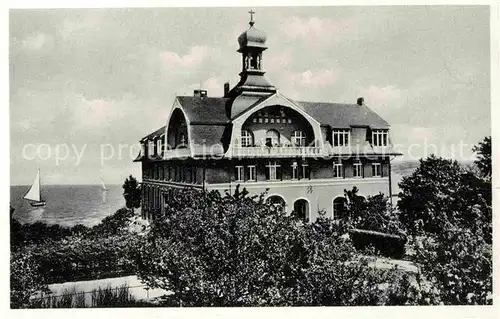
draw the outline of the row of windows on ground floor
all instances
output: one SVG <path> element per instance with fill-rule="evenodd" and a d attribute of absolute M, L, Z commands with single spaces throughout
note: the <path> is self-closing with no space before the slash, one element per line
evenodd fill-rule
<path fill-rule="evenodd" d="M 253 182 L 258 180 L 257 176 L 261 174 L 265 176 L 265 180 L 273 181 L 286 179 L 297 180 L 311 178 L 311 165 L 309 161 L 294 161 L 285 163 L 275 160 L 271 160 L 263 165 L 248 162 L 234 165 L 234 181 L 239 182 Z M 199 168 L 195 166 L 183 165 L 168 166 L 160 165 L 143 170 L 143 178 L 147 179 L 171 181 L 191 183 L 198 183 L 200 179 L 198 175 Z M 364 164 L 360 161 L 354 161 L 353 163 L 345 164 L 341 161 L 334 161 L 330 169 L 330 178 L 345 178 L 347 175 L 354 178 L 365 178 Z M 371 162 L 371 177 L 384 177 L 384 174 L 381 162 Z"/>
<path fill-rule="evenodd" d="M 310 219 L 310 205 L 308 199 L 304 198 L 299 198 L 294 201 L 292 206 L 288 205 L 284 198 L 278 195 L 273 195 L 267 198 L 267 202 L 271 205 L 272 208 L 284 213 L 288 213 L 293 214 L 299 218 L 309 222 Z M 144 218 L 152 218 L 161 211 L 164 205 L 168 205 L 169 197 L 158 187 L 143 187 L 143 200 L 142 205 Z M 346 198 L 342 196 L 338 196 L 332 199 L 333 219 L 341 219 L 347 217 L 348 209 L 348 202 Z M 358 196 L 359 199 L 365 201 L 366 199 L 362 196 Z"/>

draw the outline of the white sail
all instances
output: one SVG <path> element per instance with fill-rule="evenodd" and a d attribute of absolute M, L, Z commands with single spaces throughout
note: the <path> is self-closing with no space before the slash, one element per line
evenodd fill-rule
<path fill-rule="evenodd" d="M 38 169 L 36 177 L 31 187 L 24 197 L 24 199 L 26 199 L 39 202 L 41 201 L 40 186 L 40 173 Z"/>
<path fill-rule="evenodd" d="M 102 188 L 103 190 L 107 190 L 107 189 L 101 176 L 101 180 Z"/>

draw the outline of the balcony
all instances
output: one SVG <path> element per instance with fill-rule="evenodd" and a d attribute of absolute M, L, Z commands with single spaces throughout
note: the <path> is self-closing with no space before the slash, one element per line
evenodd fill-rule
<path fill-rule="evenodd" d="M 318 157 L 323 155 L 323 150 L 319 147 L 314 147 L 308 146 L 304 147 L 298 146 L 274 146 L 272 147 L 264 146 L 244 147 L 236 146 L 232 148 L 232 156 L 235 157 L 302 157 Z"/>

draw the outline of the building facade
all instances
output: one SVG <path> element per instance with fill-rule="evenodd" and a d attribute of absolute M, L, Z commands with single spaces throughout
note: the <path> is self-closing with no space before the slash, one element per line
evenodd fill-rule
<path fill-rule="evenodd" d="M 266 193 L 267 200 L 279 209 L 289 213 L 294 212 L 306 220 L 314 220 L 321 212 L 335 219 L 345 203 L 344 190 L 357 186 L 362 197 L 383 193 L 391 197 L 390 161 L 400 153 L 394 151 L 389 132 L 389 124 L 364 104 L 363 98 L 358 98 L 356 103 L 332 103 L 296 101 L 286 97 L 267 81 L 263 65 L 263 54 L 266 49 L 266 34 L 254 27 L 254 22 L 250 21 L 250 28 L 238 37 L 238 41 L 242 67 L 238 84 L 232 88 L 226 82 L 223 97 L 210 97 L 205 90 L 195 90 L 192 96 L 177 96 L 166 120 L 166 125 L 141 139 L 142 151 L 135 161 L 142 163 L 142 186 L 143 190 L 142 213 L 145 218 L 152 218 L 161 212 L 168 199 L 168 189 L 186 187 L 233 192 L 237 185 L 245 188 L 252 194 Z"/>

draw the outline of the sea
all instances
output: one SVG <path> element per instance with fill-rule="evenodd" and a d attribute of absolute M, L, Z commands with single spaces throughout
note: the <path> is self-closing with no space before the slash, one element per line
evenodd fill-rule
<path fill-rule="evenodd" d="M 42 189 L 42 196 L 46 201 L 46 207 L 31 207 L 23 197 L 31 185 L 24 185 L 22 186 L 11 186 L 10 196 L 10 204 L 15 209 L 13 217 L 22 223 L 26 223 L 43 222 L 49 224 L 59 224 L 65 226 L 73 226 L 77 224 L 82 224 L 90 227 L 96 225 L 107 216 L 111 215 L 124 206 L 123 189 L 121 185 L 107 185 L 108 191 L 103 191 L 101 185 L 44 185 Z M 417 161 L 395 162 L 392 165 L 392 184 L 393 194 L 397 194 L 399 191 L 398 183 L 402 177 L 412 173 L 418 165 Z"/>
<path fill-rule="evenodd" d="M 14 210 L 13 218 L 17 219 L 20 223 L 26 223 L 43 222 L 49 224 L 58 224 L 64 226 L 73 226 L 77 224 L 82 224 L 90 227 L 96 225 L 107 216 L 111 215 L 124 206 L 123 189 L 121 185 L 106 185 L 109 191 L 103 191 L 101 185 L 44 185 L 42 189 L 42 197 L 46 202 L 46 207 L 31 207 L 28 202 L 22 198 L 31 186 L 29 185 L 23 185 L 21 186 L 11 186 L 10 191 L 10 203 Z"/>

